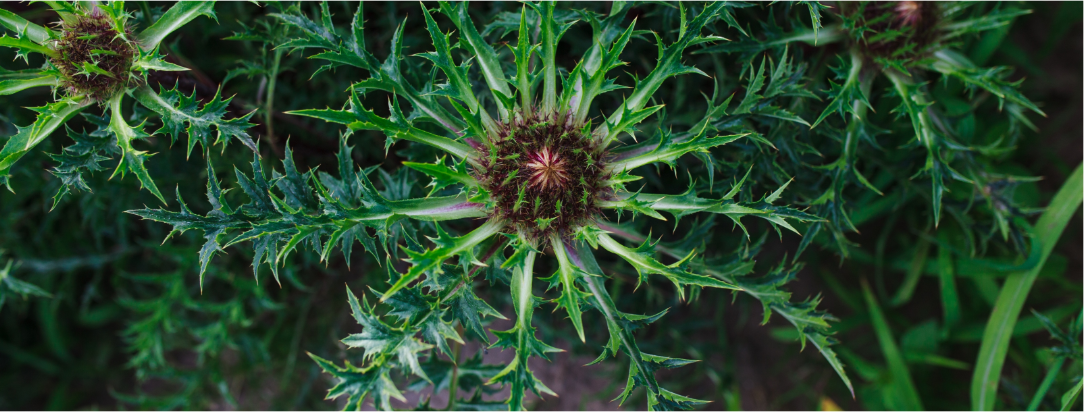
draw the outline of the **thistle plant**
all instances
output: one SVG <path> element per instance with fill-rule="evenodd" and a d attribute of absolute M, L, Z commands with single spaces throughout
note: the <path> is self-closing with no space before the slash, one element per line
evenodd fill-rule
<path fill-rule="evenodd" d="M 188 136 L 188 155 L 198 143 L 207 150 L 215 144 L 237 140 L 254 149 L 255 145 L 245 130 L 253 125 L 247 122 L 252 113 L 233 119 L 224 119 L 230 99 L 216 95 L 201 107 L 194 93 L 187 96 L 175 88 L 156 91 L 146 82 L 151 71 L 183 71 L 188 69 L 169 62 L 160 53 L 161 44 L 169 34 L 200 16 L 215 17 L 212 2 L 185 2 L 174 5 L 149 26 L 136 33 L 131 13 L 125 10 L 123 0 L 98 4 L 49 2 L 61 19 L 53 28 L 37 25 L 7 10 L 0 10 L 0 25 L 17 34 L 0 36 L 0 46 L 15 48 L 17 57 L 30 64 L 30 54 L 41 54 L 46 58 L 42 67 L 20 70 L 1 70 L 0 75 L 0 95 L 10 95 L 33 87 L 52 87 L 54 102 L 32 109 L 38 113 L 35 123 L 19 129 L 0 149 L 0 184 L 10 187 L 11 170 L 16 162 L 80 112 L 99 130 L 88 133 L 67 129 L 67 133 L 76 143 L 51 156 L 58 164 L 50 172 L 62 180 L 63 185 L 54 198 L 54 204 L 72 190 L 91 191 L 82 174 L 104 169 L 100 163 L 114 156 L 121 156 L 112 175 L 133 173 L 144 188 L 166 203 L 143 162 L 153 154 L 136 149 L 134 143 L 159 134 L 169 134 L 173 142 L 185 132 Z M 122 112 L 125 96 L 132 96 L 140 105 L 161 116 L 162 127 L 149 135 L 143 124 L 129 125 Z M 104 110 L 101 116 L 82 113 L 95 104 Z"/>
<path fill-rule="evenodd" d="M 1020 219 L 1036 212 L 1013 201 L 1013 190 L 1020 184 L 1037 180 L 1033 177 L 992 172 L 988 164 L 1014 147 L 1024 127 L 1036 129 L 1026 116 L 1028 111 L 1045 116 L 1038 106 L 1017 91 L 1022 80 L 1010 81 L 1011 67 L 981 67 L 957 49 L 968 36 L 1005 27 L 1015 18 L 1029 12 L 1009 5 L 959 2 L 842 2 L 833 9 L 818 3 L 808 3 L 811 26 L 794 25 L 789 31 L 772 21 L 760 32 L 742 29 L 742 39 L 706 47 L 696 53 L 726 53 L 751 60 L 761 53 L 785 53 L 787 49 L 805 46 L 840 51 L 825 89 L 825 105 L 812 126 L 814 132 L 841 142 L 837 159 L 803 170 L 804 174 L 831 181 L 811 203 L 809 212 L 825 219 L 808 227 L 811 235 L 828 228 L 837 250 L 846 258 L 852 245 L 844 233 L 856 229 L 844 190 L 853 184 L 882 196 L 885 184 L 874 185 L 869 167 L 859 167 L 860 159 L 898 175 L 891 179 L 930 200 L 929 227 L 937 228 L 945 215 L 950 215 L 960 228 L 970 255 L 980 254 L 974 231 L 980 232 L 982 249 L 995 233 L 1013 244 L 1019 253 L 1026 253 L 1028 234 Z M 974 113 L 987 98 L 994 97 L 1007 127 L 974 125 Z M 898 141 L 886 135 L 895 128 L 873 122 L 879 106 L 889 110 L 910 127 L 909 139 Z M 917 188 L 912 180 L 928 180 L 928 189 Z M 875 93 L 879 79 L 884 79 L 885 93 Z M 805 236 L 800 251 L 810 245 L 815 236 Z M 788 158 L 802 157 L 805 153 L 786 154 Z M 906 165 L 897 170 L 888 163 Z M 751 62 L 743 71 L 755 70 Z M 843 123 L 834 123 L 836 113 Z M 815 49 L 811 53 L 833 53 Z M 903 151 L 890 153 L 895 146 Z"/>
<path fill-rule="evenodd" d="M 756 409 L 981 410 L 1080 409 L 1081 325 L 1079 230 L 1082 178 L 1077 117 L 1080 49 L 1080 3 L 742 2 L 412 3 L 270 2 L 196 3 L 42 2 L 0 4 L 0 56 L 0 166 L 9 191 L 0 191 L 0 365 L 0 409 L 447 409 Z M 108 177 L 132 173 L 138 159 L 170 204 L 161 206 L 134 180 Z M 208 153 L 217 135 L 258 149 Z"/>
<path fill-rule="evenodd" d="M 743 140 L 758 145 L 764 138 L 747 133 L 726 133 L 715 121 L 727 114 L 805 122 L 777 104 L 787 96 L 805 96 L 800 69 L 784 56 L 768 75 L 761 69 L 752 88 L 734 110 L 717 92 L 700 119 L 675 131 L 655 94 L 663 83 L 677 76 L 707 74 L 682 62 L 692 51 L 725 40 L 710 33 L 718 22 L 733 23 L 730 4 L 676 5 L 681 17 L 677 30 L 658 33 L 638 29 L 635 20 L 623 27 L 628 5 L 616 2 L 608 15 L 587 11 L 568 12 L 549 2 L 525 4 L 518 13 L 505 13 L 481 32 L 469 16 L 466 4 L 440 3 L 436 10 L 458 28 L 458 36 L 443 32 L 429 6 L 421 9 L 433 50 L 405 56 L 403 24 L 394 33 L 389 55 L 381 61 L 366 48 L 363 11 L 360 5 L 345 36 L 334 27 L 326 2 L 315 21 L 294 7 L 276 15 L 299 35 L 278 47 L 317 50 L 312 58 L 328 62 L 319 72 L 352 65 L 370 75 L 352 84 L 343 109 L 303 109 L 291 113 L 345 125 L 348 131 L 340 141 L 337 178 L 323 172 L 299 173 L 288 147 L 282 170 L 267 176 L 258 158 L 252 164 L 252 175 L 236 170 L 237 182 L 249 201 L 237 208 L 229 205 L 213 170 L 209 170 L 208 194 L 213 210 L 200 216 L 179 199 L 181 210 L 141 209 L 129 213 L 174 226 L 172 233 L 202 230 L 206 240 L 200 252 L 201 273 L 216 253 L 237 243 L 252 242 L 254 272 L 267 263 L 276 279 L 290 252 L 306 244 L 329 260 L 337 247 L 348 261 L 356 241 L 375 257 L 383 255 L 390 286 L 369 285 L 373 299 L 346 291 L 350 307 L 363 332 L 342 339 L 347 346 L 362 349 L 361 364 L 339 366 L 316 355 L 309 355 L 338 381 L 327 397 L 347 396 L 347 408 L 359 409 L 367 397 L 380 409 L 391 409 L 390 398 L 403 399 L 391 373 L 397 369 L 450 392 L 452 409 L 492 407 L 479 397 L 458 398 L 458 372 L 471 363 L 454 358 L 447 341 L 464 342 L 460 330 L 490 346 L 514 350 L 515 358 L 505 366 L 473 369 L 486 385 L 509 385 L 508 408 L 523 409 L 526 393 L 553 394 L 529 369 L 527 359 L 561 351 L 535 337 L 534 308 L 548 301 L 566 313 L 580 342 L 586 343 L 583 311 L 598 310 L 609 336 L 596 363 L 623 353 L 629 360 L 628 380 L 621 401 L 639 387 L 645 389 L 648 409 L 688 409 L 704 402 L 667 391 L 655 377 L 656 370 L 684 366 L 693 361 L 643 353 L 632 332 L 664 316 L 627 313 L 616 306 L 605 284 L 611 275 L 597 264 L 595 254 L 605 250 L 635 268 L 637 285 L 665 278 L 681 299 L 707 288 L 742 291 L 762 301 L 766 319 L 774 311 L 795 325 L 804 343 L 812 342 L 850 388 L 850 382 L 830 346 L 828 315 L 816 309 L 818 299 L 794 303 L 779 287 L 794 277 L 801 266 L 781 264 L 765 277 L 752 276 L 753 258 L 761 242 L 744 245 L 730 255 L 706 249 L 701 237 L 712 230 L 715 216 L 724 215 L 750 239 L 742 217 L 759 218 L 775 229 L 797 232 L 792 222 L 815 223 L 823 219 L 779 203 L 785 183 L 755 199 L 743 187 L 751 169 L 734 177 L 726 191 L 715 191 L 715 167 L 709 167 L 706 186 L 689 177 L 689 188 L 678 194 L 643 193 L 637 186 L 639 170 L 666 165 L 678 173 L 678 160 L 689 154 L 712 166 L 715 148 Z M 431 177 L 429 196 L 410 199 L 390 186 L 381 191 L 353 161 L 349 137 L 364 130 L 384 133 L 386 152 L 402 140 L 407 147 L 441 152 L 435 162 L 406 161 L 403 165 Z M 483 273 L 494 282 L 509 284 L 515 324 L 490 342 L 482 319 L 506 317 L 476 295 L 476 277 Z M 659 49 L 655 66 L 646 76 L 627 82 L 619 78 L 623 51 L 631 41 L 653 37 Z M 557 47 L 566 29 L 585 20 L 593 31 L 593 43 L 571 71 L 557 67 Z M 678 242 L 662 244 L 629 223 L 648 218 L 676 223 L 692 214 L 704 218 Z M 425 84 L 415 85 L 402 66 L 406 61 L 414 72 L 420 59 L 434 67 Z M 364 104 L 368 94 L 386 93 L 388 115 L 382 116 Z M 551 255 L 557 270 L 548 277 L 535 276 L 540 255 Z M 504 50 L 485 37 L 499 31 L 516 35 Z M 619 91 L 625 95 L 617 106 L 607 106 L 600 97 Z M 536 296 L 536 284 L 559 290 L 551 300 Z M 637 129 L 653 119 L 653 132 L 645 136 Z M 396 270 L 398 260 L 411 264 L 404 273 Z M 450 226 L 467 227 L 460 235 Z"/>

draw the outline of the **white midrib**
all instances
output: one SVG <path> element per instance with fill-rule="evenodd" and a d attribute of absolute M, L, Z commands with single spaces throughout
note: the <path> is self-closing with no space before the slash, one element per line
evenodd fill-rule
<path fill-rule="evenodd" d="M 531 304 L 530 300 L 532 288 L 533 266 L 536 254 L 535 252 L 529 252 L 525 260 L 521 273 L 522 278 L 517 291 L 517 305 L 521 313 L 517 322 L 525 329 L 529 320 L 527 316 L 522 316 L 528 313 L 530 308 L 526 306 Z"/>

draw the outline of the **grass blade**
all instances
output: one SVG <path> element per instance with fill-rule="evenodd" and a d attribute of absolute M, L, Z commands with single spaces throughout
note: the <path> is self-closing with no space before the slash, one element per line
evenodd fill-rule
<path fill-rule="evenodd" d="M 1005 360 L 1013 330 L 1028 294 L 1035 280 L 1069 221 L 1079 210 L 1084 199 L 1082 169 L 1080 164 L 1055 196 L 1035 226 L 1035 236 L 1042 248 L 1041 258 L 1037 266 L 1028 271 L 1010 275 L 1006 280 L 995 304 L 984 334 L 971 385 L 972 410 L 991 410 L 994 406 L 998 383 Z"/>
<path fill-rule="evenodd" d="M 955 272 L 955 263 L 951 250 L 943 246 L 938 246 L 938 260 L 941 296 L 944 320 L 943 325 L 943 336 L 947 337 L 952 329 L 959 324 L 962 318 L 961 309 L 961 303 L 957 288 Z M 945 234 L 941 234 L 941 242 L 947 244 L 949 240 Z"/>
<path fill-rule="evenodd" d="M 891 379 L 890 385 L 895 389 L 888 391 L 894 395 L 885 400 L 885 404 L 891 409 L 900 410 L 923 410 L 922 404 L 902 354 L 896 343 L 889 325 L 867 281 L 863 278 L 862 283 L 863 292 L 867 303 L 872 325 L 876 334 L 886 361 Z"/>
<path fill-rule="evenodd" d="M 1058 358 L 1055 362 L 1049 369 L 1047 374 L 1033 398 L 1028 407 L 1027 411 L 1037 411 L 1042 402 L 1043 399 L 1056 379 L 1065 361 L 1065 358 Z"/>
<path fill-rule="evenodd" d="M 930 247 L 930 241 L 924 237 L 920 238 L 916 247 L 914 257 L 902 283 L 899 288 L 896 295 L 890 303 L 891 307 L 898 307 L 910 301 L 926 264 Z"/>
<path fill-rule="evenodd" d="M 1062 402 L 1061 411 L 1066 411 L 1070 410 L 1075 403 L 1076 399 L 1078 399 L 1081 392 L 1084 387 L 1084 382 L 1083 380 L 1062 396 Z"/>

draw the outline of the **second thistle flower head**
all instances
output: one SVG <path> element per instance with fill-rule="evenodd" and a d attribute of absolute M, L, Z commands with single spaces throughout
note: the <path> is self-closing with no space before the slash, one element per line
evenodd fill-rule
<path fill-rule="evenodd" d="M 555 233 L 564 236 L 572 229 L 588 222 L 600 212 L 599 202 L 612 196 L 612 191 L 605 183 L 609 176 L 605 168 L 605 151 L 588 135 L 564 116 L 554 115 L 518 116 L 510 122 L 501 125 L 499 138 L 490 147 L 477 176 L 482 184 L 490 193 L 495 204 L 493 215 L 509 223 L 510 229 L 536 239 Z"/>
<path fill-rule="evenodd" d="M 98 7 L 93 7 L 88 11 L 74 14 L 60 23 L 60 34 L 55 46 L 58 55 L 50 60 L 60 73 L 63 87 L 71 95 L 84 95 L 95 101 L 104 101 L 120 91 L 128 84 L 134 61 L 139 53 L 129 28 L 122 25 L 118 27 L 117 23 L 100 11 Z"/>
<path fill-rule="evenodd" d="M 863 53 L 874 60 L 882 59 L 890 59 L 908 61 L 921 58 L 938 37 L 939 5 L 935 2 L 897 1 L 899 2 L 864 2 L 843 4 L 842 9 L 846 28 L 851 32 L 856 44 Z"/>

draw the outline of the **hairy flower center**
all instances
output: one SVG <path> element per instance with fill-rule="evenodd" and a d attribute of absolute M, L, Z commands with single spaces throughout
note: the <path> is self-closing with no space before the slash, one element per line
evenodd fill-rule
<path fill-rule="evenodd" d="M 531 160 L 525 166 L 532 171 L 530 179 L 530 184 L 545 189 L 553 188 L 563 186 L 568 179 L 568 174 L 566 171 L 566 163 L 559 154 L 552 153 L 549 148 L 543 148 L 542 150 L 530 156 Z"/>
<path fill-rule="evenodd" d="M 922 5 L 915 1 L 901 1 L 895 5 L 895 11 L 899 22 L 904 25 L 909 26 L 914 26 L 922 19 Z"/>

